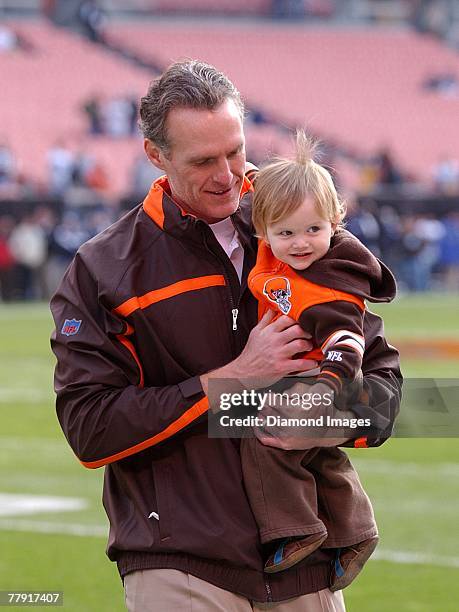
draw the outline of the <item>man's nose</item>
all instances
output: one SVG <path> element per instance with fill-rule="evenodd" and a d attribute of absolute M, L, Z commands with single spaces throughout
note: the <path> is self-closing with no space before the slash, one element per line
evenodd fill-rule
<path fill-rule="evenodd" d="M 226 158 L 218 162 L 218 163 L 214 177 L 214 180 L 221 185 L 228 186 L 231 184 L 233 177 L 230 166 L 229 162 Z"/>

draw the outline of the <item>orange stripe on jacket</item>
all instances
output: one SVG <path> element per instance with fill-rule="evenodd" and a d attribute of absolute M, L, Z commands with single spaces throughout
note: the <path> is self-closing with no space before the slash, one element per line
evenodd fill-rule
<path fill-rule="evenodd" d="M 142 366 L 139 358 L 132 342 L 127 338 L 123 335 L 116 335 L 117 339 L 127 348 L 133 357 L 139 369 L 139 382 L 138 386 L 142 388 L 144 387 L 144 375 Z M 129 325 L 126 334 L 132 333 L 132 329 Z"/>
<path fill-rule="evenodd" d="M 368 444 L 367 437 L 360 437 L 354 441 L 354 447 L 357 448 L 368 448 Z"/>
<path fill-rule="evenodd" d="M 128 316 L 138 309 L 143 309 L 153 304 L 185 292 L 202 289 L 215 286 L 224 286 L 226 282 L 223 275 L 209 275 L 196 278 L 182 280 L 163 288 L 151 291 L 141 296 L 135 296 L 129 299 L 114 309 L 114 312 L 124 317 Z"/>
<path fill-rule="evenodd" d="M 163 196 L 165 192 L 171 197 L 170 188 L 166 174 L 157 179 L 152 185 L 146 197 L 143 202 L 143 209 L 154 222 L 162 229 L 164 229 L 164 225 L 165 215 L 163 207 Z M 254 190 L 252 184 L 248 178 L 244 176 L 239 198 L 241 198 L 248 192 Z M 174 202 L 179 210 L 181 211 L 182 216 L 188 215 L 195 216 L 190 213 L 187 213 L 184 209 L 175 202 Z"/>
<path fill-rule="evenodd" d="M 164 212 L 162 204 L 164 191 L 169 188 L 168 182 L 166 176 L 163 176 L 154 181 L 143 203 L 143 209 L 158 226 L 162 229 L 164 229 Z"/>
<path fill-rule="evenodd" d="M 86 468 L 94 469 L 115 462 L 139 452 L 157 444 L 173 436 L 207 411 L 209 407 L 208 398 L 206 396 L 192 406 L 175 421 L 169 425 L 166 429 L 152 437 L 130 448 L 100 460 L 87 462 L 80 461 Z"/>

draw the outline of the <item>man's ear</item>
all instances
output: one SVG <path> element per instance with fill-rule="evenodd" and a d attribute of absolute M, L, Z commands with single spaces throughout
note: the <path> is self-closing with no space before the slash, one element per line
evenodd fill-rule
<path fill-rule="evenodd" d="M 163 154 L 161 150 L 149 139 L 145 138 L 144 141 L 144 149 L 147 156 L 151 163 L 161 170 L 165 171 L 163 163 Z"/>

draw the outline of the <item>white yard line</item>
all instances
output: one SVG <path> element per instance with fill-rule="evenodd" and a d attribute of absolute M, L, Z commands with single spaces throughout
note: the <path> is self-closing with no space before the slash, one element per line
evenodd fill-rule
<path fill-rule="evenodd" d="M 45 534 L 64 535 L 69 535 L 81 537 L 97 537 L 108 538 L 108 526 L 67 523 L 61 523 L 42 521 L 38 521 L 19 519 L 0 519 L 0 530 L 8 531 L 41 533 Z M 385 561 L 398 564 L 419 565 L 427 565 L 450 568 L 459 568 L 459 557 L 453 557 L 427 554 L 409 551 L 398 551 L 379 549 L 371 557 L 370 561 Z"/>
<path fill-rule="evenodd" d="M 393 460 L 365 459 L 352 456 L 351 461 L 358 471 L 387 475 L 391 477 L 416 477 L 420 478 L 459 477 L 459 462 L 420 463 L 416 462 L 401 462 Z M 68 445 L 63 436 L 60 438 L 20 437 L 0 436 L 0 451 L 17 451 L 23 453 L 25 447 L 30 450 L 34 450 L 62 456 L 62 452 L 69 449 Z M 0 403 L 1 401 L 2 390 L 0 390 Z"/>
<path fill-rule="evenodd" d="M 459 557 L 453 557 L 406 551 L 394 551 L 382 549 L 380 551 L 378 548 L 369 560 L 384 561 L 400 564 L 430 565 L 442 567 L 459 568 Z"/>
<path fill-rule="evenodd" d="M 425 464 L 413 462 L 401 462 L 386 460 L 370 460 L 358 459 L 351 457 L 352 463 L 358 471 L 375 473 L 376 474 L 385 474 L 391 477 L 397 478 L 397 476 L 408 477 L 430 478 L 447 477 L 459 477 L 459 463 L 444 462 Z"/>
<path fill-rule="evenodd" d="M 0 493 L 0 517 L 14 517 L 35 514 L 42 512 L 58 512 L 79 511 L 87 509 L 89 505 L 88 501 L 84 499 L 67 497 L 47 496 L 32 494 Z"/>
<path fill-rule="evenodd" d="M 4 387 L 0 389 L 0 404 L 5 403 L 19 402 L 31 404 L 39 404 L 43 403 L 54 402 L 55 397 L 51 390 L 45 390 L 23 388 Z"/>
<path fill-rule="evenodd" d="M 51 455 L 62 456 L 63 453 L 72 452 L 62 433 L 62 438 L 53 438 L 21 437 L 9 437 L 0 436 L 0 451 L 15 452 L 24 453 L 24 448 L 31 452 L 44 453 Z"/>
<path fill-rule="evenodd" d="M 30 322 L 37 321 L 41 323 L 44 318 L 49 318 L 50 326 L 50 334 L 52 329 L 52 320 L 49 306 L 45 303 L 35 303 L 31 304 L 19 303 L 12 305 L 8 305 L 2 304 L 0 307 L 0 320 L 13 320 L 24 319 Z"/>
<path fill-rule="evenodd" d="M 108 526 L 68 523 L 63 523 L 44 521 L 17 519 L 0 519 L 0 531 L 12 531 L 29 532 L 62 535 L 70 535 L 84 537 L 108 537 Z"/>
<path fill-rule="evenodd" d="M 445 462 L 430 464 L 421 464 L 413 462 L 402 462 L 387 460 L 378 460 L 352 459 L 356 468 L 363 473 L 369 473 L 386 475 L 396 479 L 405 478 L 435 479 L 442 478 L 457 478 L 459 474 L 459 463 Z M 0 518 L 0 531 L 13 531 L 86 537 L 108 538 L 108 526 L 24 519 L 14 517 Z M 459 568 L 459 557 L 445 556 L 420 552 L 395 550 L 387 550 L 380 547 L 371 558 L 376 561 L 385 561 L 398 564 L 421 565 L 429 565 L 450 568 Z M 8 451 L 23 450 L 25 442 L 29 449 L 35 447 L 51 454 L 61 454 L 65 445 L 65 440 L 37 438 L 28 439 L 9 437 L 0 437 L 0 450 Z M 420 500 L 413 500 L 418 505 Z"/>

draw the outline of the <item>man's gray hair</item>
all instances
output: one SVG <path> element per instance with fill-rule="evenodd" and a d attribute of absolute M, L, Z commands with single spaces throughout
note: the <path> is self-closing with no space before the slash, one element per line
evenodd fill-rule
<path fill-rule="evenodd" d="M 216 110 L 226 99 L 233 99 L 241 115 L 241 120 L 244 115 L 244 105 L 239 92 L 228 78 L 214 67 L 198 60 L 188 60 L 172 64 L 161 76 L 151 82 L 146 96 L 141 98 L 139 126 L 143 133 L 144 137 L 150 140 L 163 151 L 167 152 L 170 145 L 166 128 L 166 122 L 168 114 L 175 107 Z"/>

